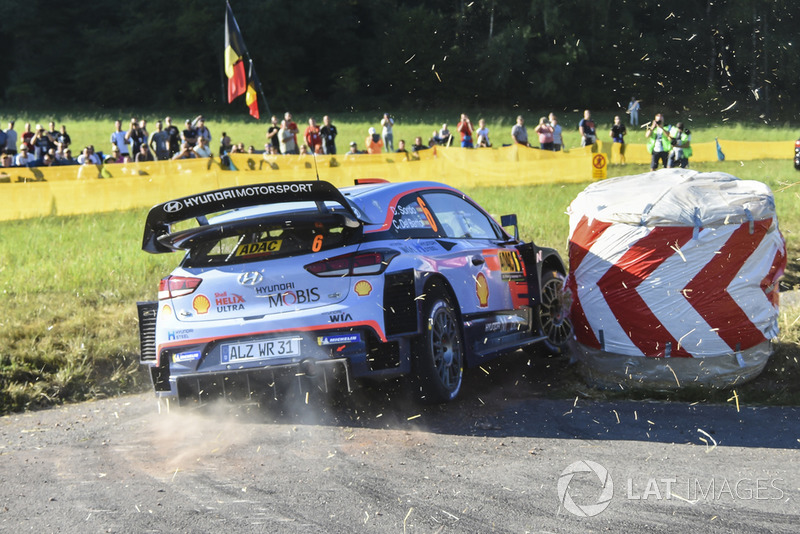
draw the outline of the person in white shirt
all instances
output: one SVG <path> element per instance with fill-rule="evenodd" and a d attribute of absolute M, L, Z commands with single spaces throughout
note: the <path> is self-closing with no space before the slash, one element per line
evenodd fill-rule
<path fill-rule="evenodd" d="M 130 156 L 130 149 L 129 149 L 127 132 L 122 131 L 121 124 L 121 120 L 115 120 L 115 131 L 111 133 L 110 139 L 111 143 L 117 146 L 119 150 L 121 156 Z"/>
<path fill-rule="evenodd" d="M 193 149 L 196 155 L 201 158 L 206 158 L 211 157 L 211 151 L 207 144 L 205 137 L 198 136 L 197 140 L 197 144 Z"/>
<path fill-rule="evenodd" d="M 23 167 L 32 166 L 36 160 L 34 155 L 30 154 L 26 145 L 22 144 L 19 148 L 19 153 L 15 159 L 15 165 L 19 167 Z"/>

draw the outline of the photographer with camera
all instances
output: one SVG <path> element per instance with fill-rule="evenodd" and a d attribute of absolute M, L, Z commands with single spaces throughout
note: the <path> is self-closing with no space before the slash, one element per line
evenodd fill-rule
<path fill-rule="evenodd" d="M 651 171 L 657 170 L 660 160 L 666 169 L 668 161 L 668 155 L 672 147 L 670 134 L 668 128 L 664 126 L 664 122 L 663 115 L 659 113 L 655 117 L 653 121 L 647 125 L 645 136 L 647 139 L 647 149 L 651 156 Z"/>

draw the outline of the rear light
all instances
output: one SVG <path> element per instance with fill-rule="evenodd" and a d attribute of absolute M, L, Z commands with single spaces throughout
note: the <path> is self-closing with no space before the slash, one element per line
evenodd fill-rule
<path fill-rule="evenodd" d="M 200 278 L 176 276 L 170 276 L 161 280 L 159 285 L 158 298 L 160 300 L 179 297 L 191 294 L 195 291 L 202 281 Z"/>
<path fill-rule="evenodd" d="M 320 277 L 334 277 L 376 275 L 383 273 L 391 261 L 399 252 L 387 249 L 358 252 L 335 257 L 309 264 L 304 267 L 310 273 Z"/>

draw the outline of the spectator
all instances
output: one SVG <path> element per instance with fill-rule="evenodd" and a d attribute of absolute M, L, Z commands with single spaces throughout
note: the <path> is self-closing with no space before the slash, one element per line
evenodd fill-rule
<path fill-rule="evenodd" d="M 72 157 L 72 153 L 70 148 L 63 149 L 63 157 L 58 164 L 63 165 L 73 165 L 78 162 Z"/>
<path fill-rule="evenodd" d="M 256 153 L 254 145 L 249 145 L 247 151 L 248 154 L 254 154 Z"/>
<path fill-rule="evenodd" d="M 452 137 L 449 131 L 447 123 L 444 123 L 439 131 L 436 135 L 438 139 L 438 143 L 444 145 L 449 145 Z"/>
<path fill-rule="evenodd" d="M 179 152 L 181 142 L 180 131 L 176 126 L 172 124 L 171 117 L 167 116 L 165 119 L 165 130 L 168 135 L 168 139 L 169 159 Z"/>
<path fill-rule="evenodd" d="M 467 115 L 462 113 L 457 128 L 461 138 L 461 148 L 474 148 L 473 141 L 473 129 L 471 121 Z"/>
<path fill-rule="evenodd" d="M 19 153 L 15 159 L 15 165 L 18 167 L 25 167 L 34 166 L 36 158 L 31 154 L 27 146 L 24 143 L 19 146 Z"/>
<path fill-rule="evenodd" d="M 12 120 L 8 122 L 8 127 L 5 132 L 6 136 L 6 147 L 5 152 L 10 156 L 16 156 L 17 152 L 17 147 L 18 137 L 17 132 L 14 130 L 15 122 L 16 121 Z"/>
<path fill-rule="evenodd" d="M 332 124 L 330 117 L 326 115 L 323 118 L 323 125 L 320 132 L 323 142 L 324 153 L 333 155 L 336 154 L 336 150 L 335 139 L 338 134 L 336 126 Z"/>
<path fill-rule="evenodd" d="M 640 102 L 633 95 L 629 104 L 626 112 L 630 115 L 630 124 L 633 126 L 639 126 L 639 118 L 638 116 L 640 108 Z"/>
<path fill-rule="evenodd" d="M 542 150 L 546 150 L 553 151 L 553 129 L 545 117 L 541 117 L 535 132 L 538 134 L 539 144 L 539 148 Z"/>
<path fill-rule="evenodd" d="M 78 156 L 77 163 L 83 165 L 93 164 L 94 165 L 100 165 L 101 162 L 99 156 L 95 153 L 94 148 L 91 144 L 83 149 L 82 154 Z"/>
<path fill-rule="evenodd" d="M 147 144 L 145 143 L 140 145 L 139 150 L 135 157 L 135 162 L 139 163 L 153 161 L 154 157 Z"/>
<path fill-rule="evenodd" d="M 281 127 L 278 134 L 279 138 L 281 154 L 285 155 L 294 154 L 299 154 L 299 149 L 296 143 L 294 134 L 286 119 L 281 122 Z"/>
<path fill-rule="evenodd" d="M 210 148 L 211 144 L 212 138 L 210 131 L 205 124 L 204 116 L 198 115 L 192 122 L 192 127 L 196 130 L 198 141 L 200 137 L 204 138 L 206 142 L 205 145 Z"/>
<path fill-rule="evenodd" d="M 476 139 L 478 147 L 491 147 L 491 143 L 489 139 L 489 130 L 486 126 L 484 119 L 479 119 L 479 127 L 476 133 Z"/>
<path fill-rule="evenodd" d="M 131 118 L 131 128 L 128 134 L 129 141 L 131 142 L 131 153 L 134 157 L 139 154 L 141 145 L 147 145 L 148 141 L 149 135 L 146 129 L 146 120 L 143 119 L 137 122 L 136 118 Z"/>
<path fill-rule="evenodd" d="M 407 150 L 405 147 L 405 141 L 401 139 L 398 143 L 398 148 L 395 153 L 402 154 L 403 154 L 404 158 L 404 159 L 408 159 L 408 155 L 409 155 Z"/>
<path fill-rule="evenodd" d="M 222 156 L 227 153 L 230 153 L 232 146 L 232 141 L 230 137 L 226 132 L 222 132 L 222 135 L 220 141 L 219 155 Z"/>
<path fill-rule="evenodd" d="M 670 135 L 672 142 L 672 148 L 669 155 L 666 167 L 671 168 L 679 166 L 682 168 L 686 168 L 692 153 L 690 130 L 684 128 L 683 122 L 678 122 L 676 126 L 670 129 Z"/>
<path fill-rule="evenodd" d="M 595 145 L 596 140 L 596 135 L 595 124 L 591 117 L 591 112 L 585 109 L 583 118 L 579 123 L 579 130 L 581 137 L 581 145 L 582 147 Z"/>
<path fill-rule="evenodd" d="M 650 170 L 655 171 L 660 161 L 666 168 L 668 161 L 668 153 L 671 147 L 669 133 L 663 124 L 663 115 L 659 113 L 655 116 L 653 121 L 647 125 L 645 136 L 647 140 L 647 149 L 651 156 L 651 163 Z"/>
<path fill-rule="evenodd" d="M 36 131 L 30 143 L 33 147 L 32 155 L 39 163 L 43 158 L 44 154 L 46 154 L 50 147 L 51 143 L 48 134 L 42 126 L 37 124 Z"/>
<path fill-rule="evenodd" d="M 308 118 L 308 127 L 306 128 L 304 136 L 309 150 L 316 154 L 322 154 L 322 138 L 320 133 L 320 129 L 314 118 Z"/>
<path fill-rule="evenodd" d="M 393 139 L 393 129 L 394 119 L 390 117 L 388 113 L 384 113 L 383 117 L 380 124 L 382 128 L 381 137 L 384 147 L 387 152 L 394 152 Z"/>
<path fill-rule="evenodd" d="M 266 137 L 268 142 L 279 152 L 280 150 L 280 142 L 278 134 L 280 130 L 280 126 L 278 122 L 277 117 L 273 115 L 271 118 L 271 124 L 267 132 Z M 227 143 L 230 144 L 230 139 Z"/>
<path fill-rule="evenodd" d="M 523 117 L 519 115 L 516 120 L 516 124 L 512 127 L 511 134 L 514 143 L 526 146 L 530 146 L 528 140 L 528 136 Z"/>
<path fill-rule="evenodd" d="M 33 151 L 33 147 L 31 143 L 32 138 L 34 137 L 34 133 L 31 129 L 31 125 L 29 122 L 25 123 L 24 130 L 21 136 L 22 141 L 27 147 L 29 153 Z"/>
<path fill-rule="evenodd" d="M 311 153 L 306 144 L 302 144 L 300 147 L 299 151 L 299 155 L 304 156 L 311 155 Z"/>
<path fill-rule="evenodd" d="M 298 125 L 293 121 L 291 113 L 287 111 L 285 114 L 284 119 L 286 122 L 286 129 L 292 133 L 293 137 L 293 146 L 295 147 L 292 154 L 299 154 L 299 146 L 297 140 L 297 136 L 299 132 Z"/>
<path fill-rule="evenodd" d="M 364 152 L 358 150 L 357 144 L 355 141 L 351 141 L 349 147 L 350 147 L 348 153 L 347 151 L 347 155 L 354 155 L 363 154 Z"/>
<path fill-rule="evenodd" d="M 553 151 L 561 151 L 563 146 L 562 129 L 555 114 L 551 112 L 548 117 L 550 124 L 553 129 Z"/>
<path fill-rule="evenodd" d="M 428 149 L 429 147 L 425 145 L 423 145 L 421 136 L 416 136 L 415 139 L 414 143 L 411 148 L 412 152 L 416 152 Z"/>
<path fill-rule="evenodd" d="M 110 139 L 111 143 L 119 149 L 120 155 L 129 155 L 128 137 L 128 133 L 122 131 L 121 120 L 115 120 L 115 131 L 111 135 Z"/>
<path fill-rule="evenodd" d="M 0 155 L 0 167 L 7 168 L 13 167 L 15 164 L 15 158 L 7 152 L 3 151 Z"/>
<path fill-rule="evenodd" d="M 55 139 L 57 147 L 63 150 L 69 147 L 71 143 L 71 139 L 69 135 L 66 130 L 66 125 L 62 124 L 59 132 L 55 135 Z"/>
<path fill-rule="evenodd" d="M 163 161 L 170 159 L 169 144 L 169 134 L 163 130 L 163 123 L 159 119 L 156 123 L 156 130 L 151 134 L 148 145 L 155 154 L 156 159 Z"/>
<path fill-rule="evenodd" d="M 189 159 L 193 159 L 197 157 L 197 156 L 188 142 L 184 141 L 181 145 L 180 151 L 171 158 L 174 160 Z M 187 123 L 191 123 L 188 120 Z"/>
<path fill-rule="evenodd" d="M 52 121 L 48 122 L 49 130 L 46 132 L 49 143 L 49 148 L 56 148 L 57 139 L 59 132 L 55 128 L 55 123 Z"/>
<path fill-rule="evenodd" d="M 209 158 L 212 154 L 210 148 L 207 143 L 206 139 L 202 136 L 198 136 L 196 145 L 193 149 L 197 157 L 202 158 Z"/>
<path fill-rule="evenodd" d="M 105 158 L 104 163 L 121 163 L 126 162 L 122 155 L 118 147 L 114 145 L 111 150 L 111 155 Z"/>
<path fill-rule="evenodd" d="M 610 135 L 612 139 L 612 142 L 620 144 L 620 162 L 625 165 L 625 150 L 624 137 L 627 133 L 626 126 L 622 123 L 619 116 L 615 116 L 613 124 L 610 131 Z"/>
<path fill-rule="evenodd" d="M 55 162 L 54 158 L 49 153 L 45 153 L 43 158 L 42 159 L 42 166 L 49 167 L 54 166 Z"/>
<path fill-rule="evenodd" d="M 7 138 L 5 133 L 0 127 L 0 153 L 5 154 L 6 154 L 5 148 L 6 149 Z"/>
<path fill-rule="evenodd" d="M 191 120 L 187 119 L 185 122 L 185 127 L 182 133 L 182 141 L 188 145 L 189 149 L 193 149 L 197 142 L 197 132 L 193 126 Z M 183 150 L 183 147 L 180 148 Z"/>
<path fill-rule="evenodd" d="M 375 128 L 370 127 L 365 141 L 366 149 L 367 154 L 381 154 L 383 146 L 383 142 L 380 136 L 376 132 Z"/>

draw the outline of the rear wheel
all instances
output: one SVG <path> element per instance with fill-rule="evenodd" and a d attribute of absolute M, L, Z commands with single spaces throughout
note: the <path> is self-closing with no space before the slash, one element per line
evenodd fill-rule
<path fill-rule="evenodd" d="M 456 398 L 460 390 L 463 377 L 464 360 L 462 335 L 457 316 L 452 307 L 450 298 L 440 295 L 430 295 L 424 307 L 424 332 L 413 342 L 415 383 L 419 401 L 430 404 L 449 402 Z"/>
<path fill-rule="evenodd" d="M 549 271 L 542 275 L 541 292 L 541 300 L 537 316 L 541 331 L 547 338 L 543 343 L 547 350 L 554 354 L 559 354 L 566 350 L 567 343 L 573 333 L 573 327 L 569 316 L 571 303 L 568 295 L 565 291 L 565 276 L 557 271 Z"/>

